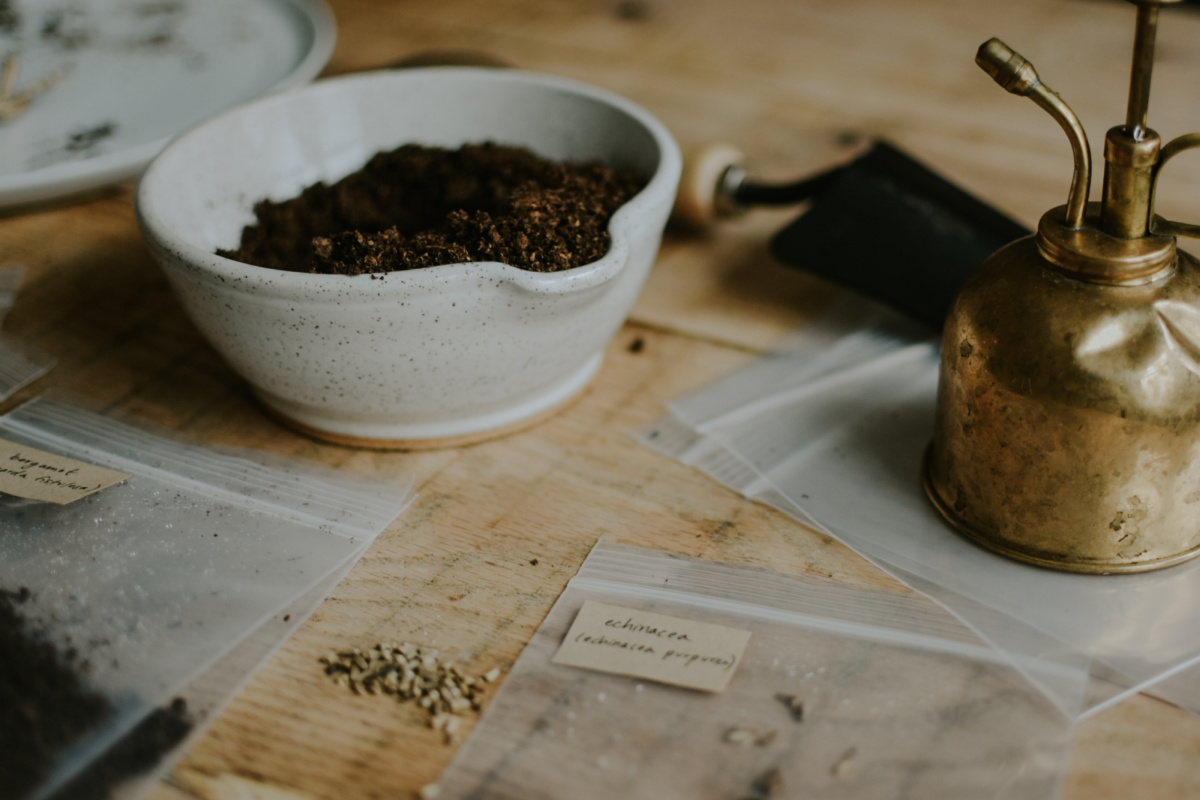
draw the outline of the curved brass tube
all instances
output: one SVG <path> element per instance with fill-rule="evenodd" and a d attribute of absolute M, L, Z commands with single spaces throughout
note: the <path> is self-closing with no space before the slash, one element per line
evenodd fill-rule
<path fill-rule="evenodd" d="M 1151 197 L 1150 210 L 1151 232 L 1158 235 L 1171 236 L 1183 236 L 1200 239 L 1200 225 L 1170 221 L 1155 216 L 1154 210 L 1158 181 L 1162 168 L 1168 160 L 1182 152 L 1191 149 L 1200 148 L 1200 132 L 1196 132 L 1179 136 L 1164 145 L 1161 150 L 1159 162 L 1156 168 Z"/>
<path fill-rule="evenodd" d="M 1159 169 L 1171 158 L 1179 153 L 1192 148 L 1200 147 L 1200 132 L 1196 132 L 1179 136 L 1165 144 L 1160 151 Z"/>
<path fill-rule="evenodd" d="M 997 38 L 992 38 L 980 46 L 975 62 L 1001 86 L 1011 93 L 1028 97 L 1052 116 L 1067 135 L 1073 151 L 1074 169 L 1068 199 L 1065 223 L 1069 228 L 1078 229 L 1083 227 L 1091 179 L 1091 154 L 1086 134 L 1078 118 L 1059 96 L 1041 81 L 1033 65 Z"/>

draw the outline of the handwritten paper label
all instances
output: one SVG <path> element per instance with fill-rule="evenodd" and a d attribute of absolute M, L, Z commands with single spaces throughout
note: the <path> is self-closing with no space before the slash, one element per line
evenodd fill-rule
<path fill-rule="evenodd" d="M 61 504 L 67 504 L 129 478 L 129 474 L 93 465 L 67 457 L 0 439 L 0 492 L 28 499 Z"/>
<path fill-rule="evenodd" d="M 724 690 L 740 662 L 750 636 L 748 631 L 589 601 L 581 608 L 564 641 L 553 658 L 553 663 L 630 676 L 706 691 L 719 692 Z"/>

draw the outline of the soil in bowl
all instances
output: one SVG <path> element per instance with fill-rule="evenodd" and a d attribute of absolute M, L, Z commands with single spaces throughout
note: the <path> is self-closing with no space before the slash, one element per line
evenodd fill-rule
<path fill-rule="evenodd" d="M 253 207 L 257 222 L 244 228 L 238 249 L 217 251 L 219 255 L 258 266 L 298 272 L 353 275 L 381 273 L 462 262 L 495 261 L 530 271 L 553 272 L 580 266 L 602 258 L 610 247 L 607 225 L 612 214 L 646 185 L 645 178 L 632 172 L 611 169 L 599 163 L 554 162 L 540 157 L 525 149 L 489 143 L 465 145 L 455 150 L 411 144 L 374 155 L 362 169 L 331 185 L 321 182 L 308 187 L 297 197 L 283 201 L 261 200 Z"/>

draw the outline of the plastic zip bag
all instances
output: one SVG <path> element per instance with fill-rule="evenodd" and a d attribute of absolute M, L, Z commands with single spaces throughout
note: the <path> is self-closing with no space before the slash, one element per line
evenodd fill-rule
<path fill-rule="evenodd" d="M 4 321 L 15 302 L 19 290 L 24 277 L 25 270 L 22 265 L 11 264 L 0 267 L 0 324 Z"/>
<path fill-rule="evenodd" d="M 8 334 L 0 333 L 0 401 L 6 400 L 18 391 L 49 372 L 57 362 L 55 358 L 38 348 Z M 6 318 L 16 298 L 24 273 L 24 267 L 12 265 L 0 268 L 0 323 Z"/>
<path fill-rule="evenodd" d="M 106 698 L 112 710 L 99 726 L 61 752 L 42 781 L 24 796 L 35 800 L 53 795 L 155 711 L 183 695 L 198 723 L 212 716 L 318 603 L 409 502 L 410 487 L 372 482 L 277 458 L 224 453 L 178 442 L 65 404 L 38 401 L 0 418 L 0 438 L 131 474 L 124 482 L 63 506 L 0 495 L 0 589 L 28 588 L 33 596 L 20 607 L 30 624 L 63 652 L 73 648 L 91 664 L 83 676 L 90 689 Z"/>
<path fill-rule="evenodd" d="M 596 545 L 519 658 L 483 718 L 429 795 L 441 800 L 587 798 L 845 798 L 926 797 L 1038 799 L 1056 796 L 1070 749 L 1072 722 L 989 646 L 947 612 L 920 595 L 849 587 L 822 578 L 800 577 L 601 542 Z M 710 693 L 552 663 L 552 658 L 585 600 L 750 630 L 750 642 L 725 692 Z M 1068 676 L 1083 684 L 1085 673 Z"/>
<path fill-rule="evenodd" d="M 920 459 L 931 437 L 938 367 L 937 343 L 872 306 L 853 300 L 847 308 L 794 334 L 781 351 L 670 405 L 671 416 L 640 436 L 651 446 L 705 472 L 748 497 L 760 499 L 837 538 L 912 587 L 939 601 L 999 648 L 1068 713 L 1089 715 L 1169 675 L 1184 674 L 1200 657 L 1200 630 L 1192 618 L 1200 598 L 1200 560 L 1144 575 L 1101 576 L 1059 573 L 1011 561 L 967 542 L 945 524 L 925 498 L 920 483 Z M 1059 667 L 1092 673 L 1087 686 L 1058 681 Z M 1177 688 L 1174 697 L 1190 696 Z"/>
<path fill-rule="evenodd" d="M 8 334 L 0 333 L 0 401 L 6 400 L 23 388 L 49 372 L 58 361 L 44 351 Z"/>

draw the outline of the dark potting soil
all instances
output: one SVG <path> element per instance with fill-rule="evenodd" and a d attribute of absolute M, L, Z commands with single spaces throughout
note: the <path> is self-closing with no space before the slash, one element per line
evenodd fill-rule
<path fill-rule="evenodd" d="M 24 796 L 48 775 L 58 752 L 98 725 L 113 710 L 107 700 L 84 686 L 76 664 L 77 654 L 70 650 L 60 654 L 57 648 L 32 632 L 18 606 L 30 600 L 29 590 L 23 589 L 16 592 L 0 592 L 0 796 L 7 800 Z"/>
<path fill-rule="evenodd" d="M 255 265 L 290 271 L 351 275 L 379 273 L 470 261 L 497 261 L 530 271 L 549 272 L 572 268 L 600 259 L 610 248 L 607 227 L 611 214 L 645 186 L 645 179 L 632 172 L 611 169 L 598 163 L 563 163 L 546 160 L 525 149 L 488 143 L 467 145 L 456 150 L 410 145 L 374 155 L 362 169 L 331 185 L 321 182 L 304 189 L 298 197 L 280 202 L 262 200 L 254 206 L 257 223 L 246 227 L 237 250 L 218 250 L 220 255 Z"/>
<path fill-rule="evenodd" d="M 129 778 L 145 773 L 152 768 L 189 733 L 193 725 L 184 700 L 177 697 L 169 706 L 155 709 L 132 730 L 66 785 L 51 796 L 50 800 L 108 800 L 113 789 Z"/>
<path fill-rule="evenodd" d="M 0 590 L 0 800 L 15 800 L 26 796 L 50 774 L 59 752 L 94 730 L 114 710 L 106 698 L 86 686 L 87 661 L 73 647 L 61 651 L 32 628 L 20 608 L 33 597 L 27 588 L 14 591 Z M 125 779 L 146 771 L 186 735 L 192 725 L 182 699 L 163 709 L 158 709 L 54 795 L 52 800 L 103 800 Z"/>
<path fill-rule="evenodd" d="M 12 0 L 0 0 L 0 33 L 14 33 L 20 27 L 20 15 L 18 10 L 14 6 Z"/>

